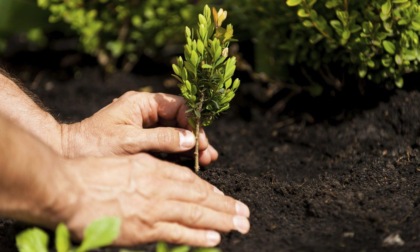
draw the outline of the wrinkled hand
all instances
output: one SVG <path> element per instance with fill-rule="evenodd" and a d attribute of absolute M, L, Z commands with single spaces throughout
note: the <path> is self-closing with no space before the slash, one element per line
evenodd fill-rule
<path fill-rule="evenodd" d="M 130 91 L 96 113 L 91 117 L 86 119 L 79 123 L 67 125 L 62 125 L 62 142 L 63 154 L 68 157 L 89 156 L 96 156 L 133 154 L 145 151 L 172 152 L 184 152 L 193 148 L 195 144 L 194 134 L 190 132 L 185 112 L 187 108 L 183 97 L 159 93 L 142 93 Z M 203 130 L 199 137 L 200 153 L 200 164 L 207 165 L 218 158 L 218 152 L 209 144 Z"/>
<path fill-rule="evenodd" d="M 150 242 L 159 241 L 196 246 L 216 246 L 221 240 L 219 232 L 225 232 L 236 230 L 242 233 L 248 233 L 250 226 L 248 218 L 250 213 L 248 207 L 242 203 L 230 197 L 226 196 L 215 187 L 200 178 L 186 167 L 159 160 L 147 154 L 138 154 L 133 156 L 123 157 L 68 159 L 66 167 L 62 169 L 65 180 L 61 185 L 67 185 L 60 189 L 66 192 L 66 197 L 60 197 L 56 209 L 62 209 L 64 214 L 61 218 L 77 238 L 82 238 L 83 229 L 94 220 L 104 216 L 120 217 L 122 223 L 120 235 L 115 244 L 120 245 L 133 245 Z"/>

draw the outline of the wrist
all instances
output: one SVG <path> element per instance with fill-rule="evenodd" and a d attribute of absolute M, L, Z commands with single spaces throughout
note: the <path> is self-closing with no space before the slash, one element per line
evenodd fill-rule
<path fill-rule="evenodd" d="M 70 158 L 74 158 L 80 156 L 83 151 L 82 149 L 83 147 L 82 141 L 83 137 L 81 136 L 83 131 L 82 128 L 82 124 L 83 123 L 79 122 L 78 123 L 68 124 L 62 124 L 60 125 L 61 129 L 60 128 L 61 135 L 60 140 L 61 138 L 61 152 L 60 152 L 63 157 Z"/>
<path fill-rule="evenodd" d="M 32 223 L 44 226 L 50 228 L 54 228 L 61 222 L 66 223 L 74 213 L 78 203 L 79 195 L 69 178 L 69 174 L 65 165 L 69 161 L 61 157 L 57 157 L 54 161 L 50 163 L 51 167 L 50 167 L 48 176 L 43 177 L 43 181 L 45 185 L 43 190 L 30 201 L 28 205 L 29 207 L 28 211 L 33 215 L 28 221 Z"/>
<path fill-rule="evenodd" d="M 62 206 L 70 206 L 69 202 L 75 202 L 75 193 L 71 188 L 71 184 L 65 173 L 64 167 L 67 161 L 55 152 L 44 143 L 40 141 L 30 134 L 18 127 L 10 121 L 0 117 L 0 131 L 4 133 L 0 135 L 0 216 L 12 218 L 19 220 L 41 225 L 48 227 L 53 227 L 65 217 L 63 210 L 70 211 L 70 207 L 63 208 Z"/>

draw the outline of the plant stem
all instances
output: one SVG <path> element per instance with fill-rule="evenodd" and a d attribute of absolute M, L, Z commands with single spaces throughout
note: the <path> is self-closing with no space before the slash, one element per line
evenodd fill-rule
<path fill-rule="evenodd" d="M 194 155 L 195 160 L 195 164 L 194 166 L 195 172 L 198 172 L 200 170 L 199 159 L 199 136 L 201 124 L 201 114 L 203 104 L 204 100 L 204 93 L 202 92 L 200 92 L 199 101 L 197 109 L 198 113 L 200 116 L 196 117 L 195 124 L 195 142 L 196 140 Z"/>

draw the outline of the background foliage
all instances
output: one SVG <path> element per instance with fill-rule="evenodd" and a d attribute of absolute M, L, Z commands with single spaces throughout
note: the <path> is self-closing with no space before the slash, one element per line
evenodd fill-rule
<path fill-rule="evenodd" d="M 417 0 L 384 0 L 362 1 L 334 0 L 296 0 L 280 1 L 258 0 L 246 0 L 239 5 L 235 0 L 226 0 L 227 8 L 232 10 L 232 14 L 235 18 L 234 23 L 238 23 L 238 29 L 242 28 L 242 34 L 244 38 L 252 38 L 256 45 L 256 69 L 267 73 L 282 80 L 293 81 L 294 77 L 310 72 L 312 76 L 306 79 L 312 83 L 314 71 L 325 83 L 339 90 L 343 86 L 345 77 L 351 76 L 381 84 L 394 84 L 400 88 L 403 84 L 403 75 L 417 71 L 420 58 L 419 52 L 420 8 Z"/>
<path fill-rule="evenodd" d="M 195 5 L 186 0 L 118 0 L 114 1 L 108 0 L 94 0 L 90 1 L 78 0 L 69 0 L 65 1 L 55 0 L 38 0 L 38 5 L 43 8 L 48 9 L 51 13 L 48 21 L 53 22 L 64 21 L 80 36 L 80 40 L 84 50 L 88 53 L 96 56 L 100 64 L 104 66 L 108 71 L 113 71 L 120 58 L 122 62 L 120 68 L 129 72 L 142 53 L 153 56 L 166 45 L 176 43 L 182 39 L 182 32 L 185 26 L 195 14 Z"/>
<path fill-rule="evenodd" d="M 155 57 L 170 47 L 171 55 L 181 55 L 184 27 L 190 25 L 205 3 L 226 9 L 229 13 L 228 22 L 234 24 L 238 40 L 252 42 L 254 51 L 252 59 L 255 72 L 263 72 L 272 79 L 307 87 L 316 87 L 314 94 L 326 87 L 339 90 L 349 82 L 365 81 L 401 87 L 406 74 L 418 71 L 419 51 L 420 14 L 418 0 L 384 0 L 362 1 L 334 0 L 292 0 L 282 1 L 260 0 L 209 0 L 205 1 L 181 0 L 91 0 L 36 0 L 39 6 L 49 11 L 49 21 L 53 23 L 60 22 L 65 24 L 77 33 L 84 51 L 95 56 L 107 70 L 112 71 L 118 68 L 129 72 L 142 54 Z M 13 13 L 30 13 L 20 7 L 29 5 L 30 0 L 2 0 L 0 4 L 2 15 L 0 15 L 0 49 L 5 46 L 4 37 L 10 35 L 11 31 L 24 31 L 33 40 L 43 41 L 41 30 L 46 30 L 45 13 L 30 10 L 33 15 L 13 15 Z M 23 22 L 27 18 L 32 18 L 35 22 Z M 250 51 L 240 51 L 240 53 L 249 55 Z M 20 22 L 10 22 L 11 18 Z"/>

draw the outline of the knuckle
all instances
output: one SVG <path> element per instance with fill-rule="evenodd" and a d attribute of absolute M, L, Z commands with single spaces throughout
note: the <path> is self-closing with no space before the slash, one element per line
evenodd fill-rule
<path fill-rule="evenodd" d="M 138 92 L 130 90 L 130 91 L 125 92 L 122 97 L 127 98 L 134 96 L 138 93 Z"/>
<path fill-rule="evenodd" d="M 209 196 L 209 192 L 207 188 L 205 187 L 207 186 L 201 185 L 199 188 L 194 191 L 195 193 L 195 197 L 197 202 L 201 202 L 205 201 L 208 197 Z"/>
<path fill-rule="evenodd" d="M 193 224 L 197 224 L 202 220 L 204 216 L 204 212 L 203 212 L 202 208 L 197 205 L 192 205 L 189 210 L 188 219 L 189 217 L 189 222 L 191 222 Z"/>
<path fill-rule="evenodd" d="M 171 144 L 176 142 L 176 137 L 173 131 L 172 131 L 168 129 L 164 129 L 166 130 L 162 130 L 158 131 L 157 136 L 156 134 L 157 140 L 157 142 L 162 145 L 166 145 Z"/>
<path fill-rule="evenodd" d="M 165 232 L 168 232 L 168 242 L 176 244 L 181 244 L 185 243 L 185 235 L 180 229 L 179 231 L 178 225 L 174 225 L 170 227 L 169 230 L 165 230 Z"/>
<path fill-rule="evenodd" d="M 189 168 L 181 167 L 177 171 L 177 172 L 180 177 L 184 182 L 193 183 L 197 177 L 195 173 L 191 170 Z"/>
<path fill-rule="evenodd" d="M 148 199 L 152 198 L 156 196 L 156 191 L 155 189 L 157 185 L 156 180 L 148 176 L 143 176 L 145 177 L 140 178 L 138 183 L 139 187 L 137 189 L 138 193 L 142 195 L 144 197 Z"/>

